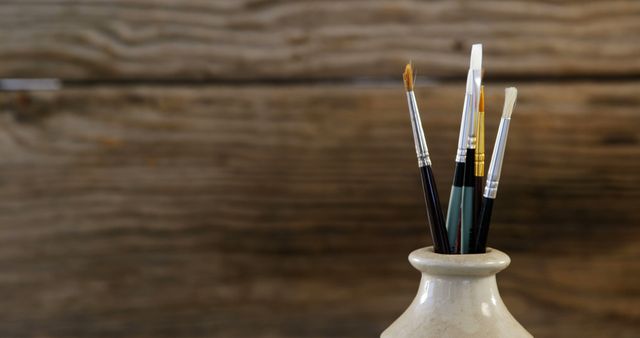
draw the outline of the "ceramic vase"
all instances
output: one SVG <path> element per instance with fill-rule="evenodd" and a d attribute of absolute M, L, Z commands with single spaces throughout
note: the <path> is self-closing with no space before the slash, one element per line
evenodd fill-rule
<path fill-rule="evenodd" d="M 470 338 L 501 337 L 508 338 L 533 337 L 516 320 L 510 313 L 501 299 L 496 282 L 496 274 L 510 265 L 510 257 L 501 251 L 489 248 L 485 254 L 447 255 L 434 253 L 432 247 L 417 249 L 409 255 L 409 261 L 422 275 L 418 291 L 413 301 L 401 316 L 381 334 L 381 338 Z"/>

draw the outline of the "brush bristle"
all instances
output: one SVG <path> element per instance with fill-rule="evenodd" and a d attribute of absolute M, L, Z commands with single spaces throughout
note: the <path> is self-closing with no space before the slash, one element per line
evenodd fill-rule
<path fill-rule="evenodd" d="M 505 89 L 505 98 L 502 118 L 507 118 L 507 119 L 511 118 L 517 96 L 517 89 L 514 87 L 510 87 Z"/>
<path fill-rule="evenodd" d="M 481 70 L 482 66 L 482 44 L 476 44 L 472 45 L 470 64 L 470 69 L 475 70 Z"/>
<path fill-rule="evenodd" d="M 408 91 L 412 91 L 414 86 L 413 79 L 413 72 L 411 64 L 412 63 L 408 63 L 405 68 L 403 75 L 404 82 L 405 88 Z"/>
<path fill-rule="evenodd" d="M 479 112 L 483 112 L 485 111 L 484 104 L 484 86 L 481 86 L 480 96 L 479 101 Z"/>

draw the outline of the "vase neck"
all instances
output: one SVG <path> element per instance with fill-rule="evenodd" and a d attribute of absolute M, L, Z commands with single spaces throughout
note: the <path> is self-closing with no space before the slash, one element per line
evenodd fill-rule
<path fill-rule="evenodd" d="M 432 247 L 416 250 L 410 254 L 409 259 L 412 265 L 422 273 L 419 290 L 414 300 L 414 306 L 439 308 L 441 304 L 447 304 L 447 308 L 453 313 L 457 311 L 463 311 L 468 307 L 476 308 L 481 311 L 494 312 L 496 307 L 502 308 L 504 306 L 500 297 L 496 281 L 496 274 L 508 266 L 511 261 L 507 255 L 497 250 L 488 248 L 486 253 L 482 254 L 458 255 L 447 255 L 434 253 Z"/>
<path fill-rule="evenodd" d="M 462 300 L 467 304 L 472 304 L 481 306 L 494 306 L 501 301 L 496 281 L 495 275 L 485 276 L 470 276 L 432 275 L 423 273 L 420 283 L 418 293 L 414 301 L 424 304 L 429 298 L 429 302 L 436 304 L 440 303 L 455 304 Z M 460 302 L 461 307 L 467 306 Z"/>

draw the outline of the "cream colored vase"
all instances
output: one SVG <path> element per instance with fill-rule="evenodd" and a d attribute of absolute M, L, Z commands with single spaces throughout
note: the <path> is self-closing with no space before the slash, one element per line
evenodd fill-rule
<path fill-rule="evenodd" d="M 458 255 L 444 255 L 434 253 L 432 247 L 417 249 L 409 255 L 409 262 L 422 273 L 419 289 L 413 301 L 401 316 L 381 334 L 381 338 L 482 338 L 486 337 L 497 338 L 501 337 L 508 338 L 533 337 L 512 316 L 501 299 L 496 282 L 495 275 L 510 264 L 510 258 L 503 252 L 489 248 L 485 254 Z"/>

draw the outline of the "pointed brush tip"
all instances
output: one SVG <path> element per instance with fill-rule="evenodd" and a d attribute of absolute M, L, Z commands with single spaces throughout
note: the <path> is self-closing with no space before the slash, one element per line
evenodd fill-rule
<path fill-rule="evenodd" d="M 405 88 L 408 91 L 413 91 L 414 81 L 412 65 L 413 64 L 409 63 L 405 66 L 404 74 L 403 72 L 403 77 Z"/>
<path fill-rule="evenodd" d="M 484 86 L 481 86 L 480 96 L 479 103 L 479 112 L 483 112 L 485 111 L 484 104 Z"/>

